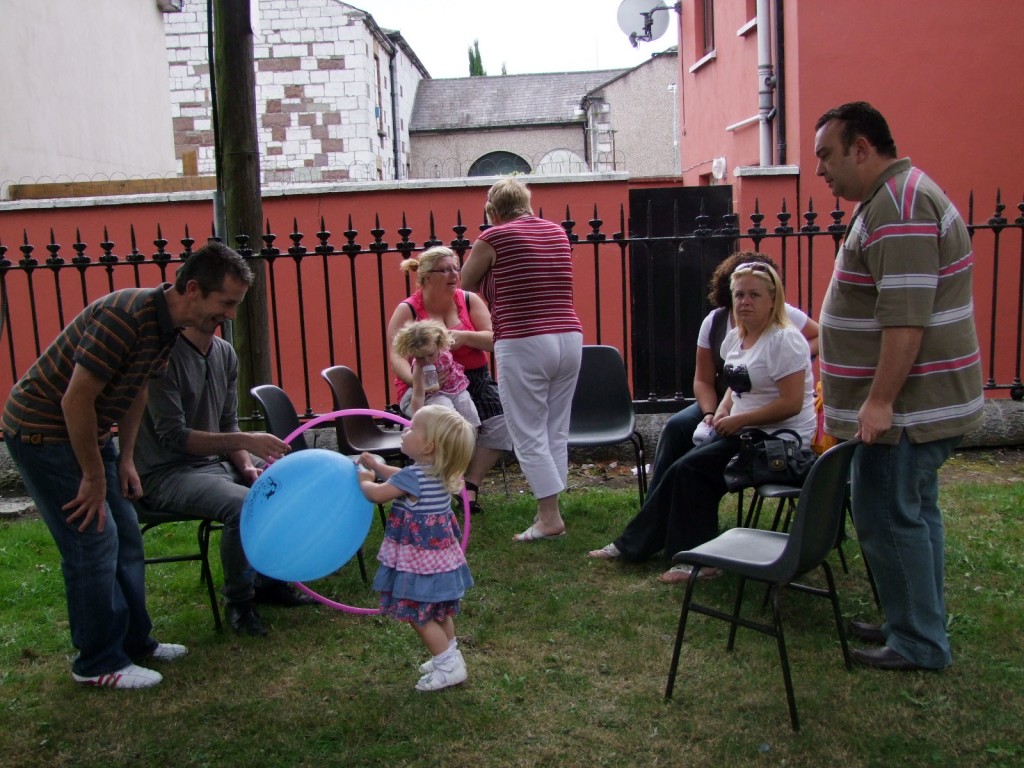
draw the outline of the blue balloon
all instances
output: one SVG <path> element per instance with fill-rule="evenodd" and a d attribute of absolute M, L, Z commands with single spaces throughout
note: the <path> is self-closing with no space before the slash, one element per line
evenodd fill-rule
<path fill-rule="evenodd" d="M 243 547 L 252 567 L 262 574 L 285 581 L 306 581 L 323 577 L 337 570 L 354 556 L 366 539 L 372 519 L 372 504 L 363 495 L 359 487 L 357 469 L 352 460 L 336 452 L 322 449 L 306 449 L 288 455 L 265 470 L 251 488 L 243 506 L 240 528 Z"/>

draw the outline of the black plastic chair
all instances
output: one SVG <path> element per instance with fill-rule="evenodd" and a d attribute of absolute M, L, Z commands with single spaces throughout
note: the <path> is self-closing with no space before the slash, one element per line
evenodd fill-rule
<path fill-rule="evenodd" d="M 295 408 L 285 391 L 273 384 L 264 384 L 252 388 L 250 392 L 263 411 L 267 431 L 283 440 L 301 425 Z M 304 435 L 299 433 L 290 443 L 292 451 L 304 450 L 309 448 Z M 362 579 L 365 584 L 368 580 L 362 548 L 357 551 L 357 559 Z"/>
<path fill-rule="evenodd" d="M 300 421 L 295 408 L 286 392 L 277 386 L 270 384 L 254 386 L 250 392 L 263 411 L 267 431 L 283 440 L 290 434 L 300 427 Z M 294 438 L 290 444 L 292 451 L 304 450 L 309 447 L 304 434 L 300 434 Z"/>
<path fill-rule="evenodd" d="M 407 459 L 401 451 L 401 431 L 384 430 L 369 416 L 353 416 L 335 418 L 335 425 L 338 450 L 344 454 L 356 456 L 365 451 L 375 454 L 385 461 L 396 461 L 404 465 Z M 341 364 L 322 370 L 321 375 L 331 388 L 335 410 L 369 408 L 367 397 L 359 379 L 351 369 Z M 383 504 L 377 505 L 382 526 L 386 528 L 387 513 Z"/>
<path fill-rule="evenodd" d="M 730 624 L 727 649 L 733 650 L 737 626 L 742 626 L 776 637 L 793 731 L 799 730 L 799 722 L 782 626 L 780 605 L 782 590 L 787 588 L 830 599 L 845 665 L 849 670 L 852 665 L 842 620 L 841 610 L 832 572 L 826 560 L 835 543 L 845 510 L 846 489 L 853 453 L 859 441 L 848 441 L 830 449 L 816 462 L 802 488 L 790 533 L 747 528 L 734 528 L 693 549 L 677 553 L 672 561 L 694 565 L 694 572 L 686 587 L 665 693 L 671 699 L 688 615 L 692 611 L 723 620 Z M 739 576 L 732 614 L 691 602 L 700 568 L 717 568 Z M 769 584 L 773 622 L 771 626 L 740 617 L 745 584 L 748 579 Z M 819 567 L 824 571 L 828 590 L 793 582 L 797 578 Z"/>
<path fill-rule="evenodd" d="M 401 431 L 383 429 L 369 416 L 359 416 L 354 415 L 335 418 L 335 425 L 339 452 L 347 454 L 359 454 L 365 451 L 379 455 L 386 460 L 402 458 L 401 447 Z M 368 400 L 359 378 L 351 369 L 343 365 L 336 365 L 322 370 L 321 376 L 329 385 L 332 393 L 335 410 L 352 409 L 369 409 Z"/>
<path fill-rule="evenodd" d="M 779 525 L 781 521 L 783 532 L 787 531 L 796 509 L 796 501 L 799 497 L 801 488 L 794 486 L 771 484 L 756 487 L 743 524 L 744 527 L 757 527 L 765 498 L 779 500 L 770 530 L 780 530 Z M 847 516 L 853 524 L 852 502 L 848 484 L 844 507 L 844 514 L 837 537 L 835 547 L 844 573 L 849 573 L 849 569 L 842 546 L 847 538 L 845 522 Z M 867 577 L 876 605 L 880 607 L 880 601 L 871 569 L 862 551 L 862 559 Z M 737 519 L 737 526 L 741 526 L 740 519 L 742 512 L 742 496 L 741 496 Z"/>
<path fill-rule="evenodd" d="M 173 513 L 151 508 L 141 501 L 133 501 L 143 536 L 157 526 L 168 523 L 198 523 L 197 533 L 198 551 L 194 553 L 146 557 L 144 561 L 147 566 L 155 564 L 175 562 L 200 562 L 200 580 L 206 585 L 216 631 L 222 631 L 222 625 L 212 573 L 209 561 L 209 549 L 211 534 L 215 531 L 220 531 L 223 526 L 211 520 L 195 516 Z"/>
<path fill-rule="evenodd" d="M 635 429 L 635 413 L 625 368 L 621 355 L 615 347 L 603 345 L 588 345 L 583 347 L 581 369 L 572 402 L 568 446 L 572 448 L 589 448 L 615 445 L 629 440 L 633 445 L 637 470 L 637 478 L 640 506 L 643 504 L 647 488 L 647 480 L 643 436 Z"/>

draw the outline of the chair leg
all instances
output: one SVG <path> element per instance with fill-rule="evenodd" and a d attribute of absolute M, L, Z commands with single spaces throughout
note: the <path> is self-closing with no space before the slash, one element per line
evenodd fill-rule
<path fill-rule="evenodd" d="M 865 567 L 866 575 L 870 585 L 874 599 L 877 608 L 881 609 L 879 596 L 876 583 L 866 557 L 864 554 L 862 548 L 862 557 Z"/>
<path fill-rule="evenodd" d="M 679 622 L 676 635 L 664 698 L 671 700 L 681 651 L 692 595 L 697 579 L 692 579 L 688 581 L 681 609 Z"/>
<path fill-rule="evenodd" d="M 633 445 L 634 449 L 637 472 L 638 491 L 640 506 L 642 507 L 644 502 L 647 490 L 647 480 L 644 445 L 642 436 L 638 432 L 634 432 L 630 439 Z"/>
<path fill-rule="evenodd" d="M 506 452 L 502 450 L 501 459 L 501 468 L 504 491 L 507 499 L 510 495 L 507 470 Z"/>
<path fill-rule="evenodd" d="M 840 535 L 835 546 L 844 574 L 849 574 L 849 569 L 842 546 L 844 536 L 842 535 L 844 531 L 840 530 Z"/>
<path fill-rule="evenodd" d="M 754 489 L 749 508 L 745 519 L 743 523 L 743 527 L 757 527 L 764 502 L 764 498 Z"/>
<path fill-rule="evenodd" d="M 745 577 L 739 576 L 733 612 L 733 618 L 730 627 L 727 644 L 727 650 L 732 651 L 734 647 L 735 638 L 738 626 L 738 620 L 740 615 L 741 607 L 747 581 Z"/>
<path fill-rule="evenodd" d="M 784 636 L 781 618 L 781 593 L 785 586 L 780 584 L 775 584 L 771 587 L 773 620 L 786 692 L 792 727 L 793 731 L 799 731 L 799 722 Z"/>
<path fill-rule="evenodd" d="M 368 579 L 362 547 L 357 550 L 357 560 L 362 580 L 364 584 L 368 584 Z"/>
<path fill-rule="evenodd" d="M 209 546 L 210 538 L 213 528 L 212 523 L 208 520 L 203 520 L 198 527 L 197 532 L 198 542 L 201 555 L 201 581 L 205 582 L 207 589 L 216 630 L 218 632 L 222 631 L 222 624 L 211 570 L 209 562 Z"/>
<path fill-rule="evenodd" d="M 795 509 L 795 501 L 791 498 L 784 498 L 780 498 L 772 524 L 771 530 L 778 531 L 781 520 L 782 526 L 781 531 L 788 532 Z M 785 516 L 783 519 L 783 511 L 785 511 Z"/>
<path fill-rule="evenodd" d="M 849 651 L 839 600 L 838 593 L 836 589 L 832 571 L 827 562 L 823 561 L 821 565 L 826 577 L 828 589 L 828 596 L 832 604 L 833 612 L 837 630 L 839 637 L 845 666 L 848 670 L 852 669 L 852 660 Z"/>
<path fill-rule="evenodd" d="M 875 580 L 874 580 L 872 572 L 866 556 L 861 546 L 861 553 L 864 564 L 867 579 L 868 579 L 876 606 L 880 609 L 880 601 Z M 847 487 L 847 493 L 845 501 L 845 509 L 856 531 L 856 524 L 853 515 L 852 502 L 849 485 Z"/>

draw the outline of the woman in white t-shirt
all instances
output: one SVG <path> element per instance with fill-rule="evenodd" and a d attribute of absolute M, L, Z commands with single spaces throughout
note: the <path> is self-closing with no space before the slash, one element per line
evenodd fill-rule
<path fill-rule="evenodd" d="M 614 543 L 591 553 L 592 558 L 642 560 L 662 550 L 667 558 L 712 539 L 718 533 L 717 506 L 726 490 L 722 474 L 726 463 L 739 449 L 738 431 L 753 425 L 768 430 L 791 427 L 809 444 L 815 429 L 810 347 L 802 332 L 794 326 L 777 272 L 761 256 L 752 259 L 734 267 L 730 281 L 737 327 L 729 331 L 721 345 L 721 381 L 728 386 L 719 403 L 713 376 L 718 367 L 712 355 L 713 320 L 706 318 L 707 334 L 702 336 L 708 347 L 699 346 L 694 405 L 671 418 L 659 442 L 652 485 L 643 508 Z M 677 566 L 661 577 L 662 582 L 675 583 L 689 579 L 689 570 Z M 712 439 L 694 448 L 694 428 L 702 424 L 712 431 Z M 802 318 L 816 331 L 818 327 L 797 309 L 796 321 Z M 716 575 L 705 568 L 700 577 Z"/>

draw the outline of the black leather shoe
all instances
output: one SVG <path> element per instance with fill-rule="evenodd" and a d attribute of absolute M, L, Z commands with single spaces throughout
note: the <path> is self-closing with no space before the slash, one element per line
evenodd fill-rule
<path fill-rule="evenodd" d="M 851 657 L 862 665 L 877 669 L 893 671 L 916 671 L 929 669 L 915 664 L 887 646 L 874 649 L 851 649 Z"/>
<path fill-rule="evenodd" d="M 874 624 L 868 622 L 850 621 L 847 627 L 847 632 L 849 636 L 862 642 L 879 645 L 884 645 L 886 639 L 880 625 Z"/>
<path fill-rule="evenodd" d="M 301 593 L 286 582 L 274 580 L 266 582 L 255 587 L 254 602 L 266 605 L 276 605 L 286 607 L 295 607 L 316 604 L 315 600 L 307 595 Z"/>
<path fill-rule="evenodd" d="M 262 637 L 267 635 L 268 631 L 263 624 L 260 616 L 253 608 L 251 602 L 240 602 L 238 603 L 228 603 L 225 607 L 225 617 L 230 627 L 238 634 L 245 634 L 255 637 Z"/>
<path fill-rule="evenodd" d="M 452 495 L 452 502 L 453 510 L 456 516 L 460 521 L 465 509 L 461 495 Z M 471 516 L 482 514 L 484 511 L 475 498 L 469 501 L 469 511 Z"/>

